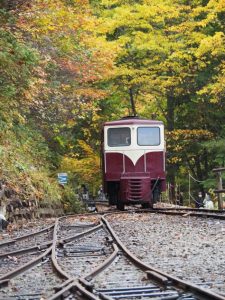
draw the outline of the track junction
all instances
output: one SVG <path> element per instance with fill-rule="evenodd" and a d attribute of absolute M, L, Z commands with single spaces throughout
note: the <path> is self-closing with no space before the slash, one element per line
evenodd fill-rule
<path fill-rule="evenodd" d="M 124 212 L 106 211 L 102 213 L 68 216 L 55 219 L 55 222 L 35 232 L 10 239 L 4 239 L 0 245 L 0 266 L 1 270 L 0 283 L 0 299 L 4 300 L 85 299 L 158 299 L 165 300 L 178 299 L 182 300 L 203 299 L 225 299 L 224 256 L 224 248 L 225 216 L 224 212 L 206 211 L 183 209 L 161 209 L 141 211 L 137 209 L 132 209 Z M 205 264 L 200 267 L 196 264 L 196 246 L 200 247 L 200 254 L 204 248 L 204 254 L 210 252 L 215 260 L 210 262 L 206 259 Z M 190 265 L 189 259 L 201 270 L 191 277 L 192 271 L 185 270 L 185 260 Z M 210 283 L 204 276 L 204 269 L 206 273 L 214 272 L 210 278 Z M 210 270 L 211 266 L 216 266 L 216 272 Z M 194 240 L 188 244 L 192 235 Z M 180 254 L 183 249 L 187 249 L 185 253 Z M 181 258 L 184 264 L 179 265 Z"/>

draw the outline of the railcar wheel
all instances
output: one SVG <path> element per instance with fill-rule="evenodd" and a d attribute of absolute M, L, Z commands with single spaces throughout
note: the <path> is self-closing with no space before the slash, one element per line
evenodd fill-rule
<path fill-rule="evenodd" d="M 142 203 L 141 205 L 143 209 L 153 208 L 153 205 L 149 202 L 147 203 Z"/>
<path fill-rule="evenodd" d="M 123 211 L 124 209 L 124 203 L 119 200 L 118 200 L 116 205 L 117 209 Z"/>
<path fill-rule="evenodd" d="M 117 195 L 113 195 L 115 194 L 111 195 L 110 193 L 109 198 L 109 205 L 115 205 L 117 202 Z"/>
<path fill-rule="evenodd" d="M 119 183 L 117 182 L 109 182 L 107 183 L 107 187 L 109 198 L 109 205 L 116 205 L 118 201 L 119 185 Z"/>

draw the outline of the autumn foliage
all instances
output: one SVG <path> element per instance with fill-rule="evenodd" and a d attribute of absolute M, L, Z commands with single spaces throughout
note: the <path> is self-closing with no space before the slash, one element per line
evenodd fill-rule
<path fill-rule="evenodd" d="M 167 130 L 168 170 L 168 181 L 175 183 L 178 178 L 186 190 L 185 178 L 189 172 L 194 176 L 203 181 L 212 176 L 211 169 L 216 166 L 224 164 L 225 158 L 222 150 L 225 144 L 224 111 L 225 80 L 225 38 L 224 31 L 225 5 L 223 0 L 192 1 L 178 0 L 149 0 L 135 1 L 109 0 L 94 1 L 83 0 L 11 1 L 5 0 L 0 3 L 0 123 L 1 131 L 0 136 L 1 176 L 10 182 L 15 190 L 19 186 L 16 180 L 18 173 L 31 196 L 33 188 L 43 199 L 46 191 L 53 198 L 60 199 L 61 191 L 54 187 L 55 195 L 51 190 L 50 186 L 57 186 L 56 177 L 58 171 L 67 171 L 70 176 L 70 181 L 76 186 L 84 182 L 95 188 L 100 184 L 99 152 L 101 123 L 106 120 L 118 118 L 131 113 L 130 100 L 134 100 L 138 114 L 147 118 L 157 118 L 164 121 Z"/>

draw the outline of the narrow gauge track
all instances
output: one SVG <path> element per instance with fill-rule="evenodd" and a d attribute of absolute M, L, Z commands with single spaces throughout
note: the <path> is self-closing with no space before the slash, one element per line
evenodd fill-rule
<path fill-rule="evenodd" d="M 15 270 L 1 277 L 0 286 L 0 299 L 5 300 L 25 300 L 30 299 L 34 300 L 43 298 L 51 300 L 56 299 L 103 299 L 107 300 L 116 299 L 156 299 L 166 300 L 178 299 L 182 300 L 207 299 L 225 299 L 224 297 L 195 285 L 186 282 L 171 275 L 169 275 L 144 263 L 132 255 L 126 248 L 115 233 L 105 217 L 101 217 L 104 225 L 100 223 L 96 226 L 97 220 L 99 215 L 95 215 L 95 221 L 90 221 L 89 217 L 82 218 L 70 217 L 69 226 L 66 218 L 62 218 L 56 221 L 54 229 L 52 244 L 40 255 L 34 260 L 26 264 L 19 270 Z"/>
<path fill-rule="evenodd" d="M 23 235 L 13 239 L 5 241 L 0 244 L 0 269 L 1 271 L 0 276 L 0 280 L 5 277 L 5 273 L 10 275 L 13 270 L 18 269 L 29 262 L 33 260 L 43 253 L 44 250 L 49 247 L 52 243 L 53 235 L 53 231 L 54 225 L 48 227 L 40 229 L 39 231 L 31 232 L 33 233 Z"/>
<path fill-rule="evenodd" d="M 115 215 L 111 215 L 110 223 L 118 234 L 123 233 L 122 240 L 132 252 L 144 262 L 166 273 L 170 273 L 178 278 L 187 280 L 196 284 L 197 286 L 209 289 L 219 294 L 225 299 L 225 284 L 224 269 L 225 265 L 224 254 L 225 249 L 224 242 L 225 222 L 224 213 L 215 213 L 211 214 L 202 212 L 195 213 L 183 212 L 179 215 L 174 215 L 174 212 L 156 212 L 155 210 L 153 214 L 125 214 L 123 219 Z"/>
<path fill-rule="evenodd" d="M 54 225 L 47 227 L 38 231 L 32 232 L 32 233 L 20 236 L 13 239 L 10 239 L 4 242 L 0 243 L 0 257 L 7 255 L 7 256 L 14 253 L 25 252 L 24 250 L 26 249 L 33 248 L 31 249 L 37 248 L 41 245 L 45 244 L 47 245 L 51 244 L 52 239 L 53 235 L 53 231 Z"/>
<path fill-rule="evenodd" d="M 72 237 L 76 234 L 79 234 L 99 224 L 99 216 L 95 215 L 85 214 L 81 216 L 76 218 L 72 215 L 73 216 L 60 217 L 59 222 L 57 233 L 57 238 L 58 240 L 62 239 L 64 240 L 69 239 L 71 235 Z"/>
<path fill-rule="evenodd" d="M 57 261 L 60 266 L 69 276 L 77 279 L 83 275 L 88 273 L 94 268 L 103 263 L 106 259 L 112 252 L 112 247 L 110 243 L 109 237 L 109 233 L 105 231 L 101 224 L 93 228 L 91 228 L 84 233 L 78 234 L 73 238 L 67 239 L 56 248 L 57 256 Z"/>
<path fill-rule="evenodd" d="M 58 250 L 58 245 L 70 244 L 73 238 L 77 239 L 77 235 L 85 235 L 85 230 L 89 231 L 87 233 L 97 230 L 100 226 L 95 226 L 87 223 L 75 222 L 77 224 L 71 224 L 70 229 L 65 231 L 69 234 L 66 238 L 62 239 L 60 234 L 60 240 L 57 239 L 57 232 L 60 231 L 59 221 L 57 218 L 54 228 L 53 237 L 51 237 L 51 242 L 40 245 L 43 249 L 39 250 L 36 249 L 37 246 L 34 239 L 35 245 L 29 248 L 21 249 L 17 252 L 12 250 L 10 254 L 16 256 L 7 256 L 7 253 L 3 253 L 0 259 L 0 264 L 5 260 L 6 265 L 12 258 L 12 264 L 9 269 L 5 268 L 5 274 L 0 277 L 0 299 L 5 300 L 13 299 L 24 300 L 32 299 L 33 300 L 49 298 L 56 293 L 56 291 L 61 289 L 74 279 L 65 273 L 60 267 L 56 259 L 56 253 Z M 24 264 L 24 252 L 29 253 L 28 257 L 34 255 L 35 257 Z M 61 225 L 65 226 L 63 218 L 61 218 L 60 221 Z M 28 238 L 26 237 L 20 237 L 18 241 Z M 22 265 L 18 266 L 18 261 L 19 259 Z M 14 244 L 12 240 L 11 244 L 7 241 L 8 245 Z M 65 232 L 64 227 L 63 232 L 65 237 Z M 29 234 L 28 239 L 32 238 Z M 93 227 L 88 230 L 87 227 Z M 44 250 L 48 245 L 48 248 Z M 84 293 L 88 293 L 86 290 Z M 79 299 L 83 299 L 83 295 L 82 297 Z M 35 252 L 34 249 L 38 251 Z M 72 234 L 73 231 L 74 237 Z"/>
<path fill-rule="evenodd" d="M 150 210 L 138 210 L 138 212 L 145 212 L 147 211 L 157 213 L 162 213 L 172 215 L 182 215 L 186 213 L 191 216 L 196 216 L 211 217 L 215 219 L 217 218 L 221 220 L 224 220 L 225 218 L 225 210 L 210 210 L 202 208 L 201 209 L 195 208 L 182 207 L 180 206 L 181 207 L 162 208 L 157 208 Z"/>
<path fill-rule="evenodd" d="M 112 243 L 114 251 L 110 254 L 110 250 L 108 253 L 107 259 L 87 275 L 89 268 L 80 274 L 76 273 L 77 279 L 73 278 L 74 282 L 71 282 L 67 274 L 68 285 L 63 287 L 64 288 L 51 298 L 51 300 L 58 299 L 79 299 L 79 293 L 82 293 L 81 299 L 104 299 L 108 300 L 113 299 L 168 299 L 186 299 L 190 300 L 195 299 L 225 299 L 224 297 L 213 292 L 204 289 L 198 286 L 177 278 L 145 264 L 133 256 L 120 241 L 106 219 L 103 217 L 102 219 L 105 225 L 112 235 L 117 244 Z M 84 244 L 84 240 L 80 240 L 80 246 Z M 84 251 L 81 257 L 86 257 Z M 60 258 L 58 262 L 59 266 L 61 263 Z M 120 251 L 118 248 L 116 244 L 119 245 Z"/>

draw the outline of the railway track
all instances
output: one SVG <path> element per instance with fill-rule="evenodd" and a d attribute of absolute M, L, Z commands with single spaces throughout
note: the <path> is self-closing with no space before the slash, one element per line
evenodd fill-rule
<path fill-rule="evenodd" d="M 122 240 L 130 250 L 134 254 L 147 264 L 164 272 L 169 273 L 181 279 L 184 279 L 194 283 L 199 286 L 215 291 L 225 297 L 224 256 L 224 236 L 225 228 L 224 213 L 215 214 L 201 214 L 201 218 L 195 214 L 190 214 L 186 212 L 179 215 L 170 214 L 166 211 L 166 215 L 160 212 L 147 214 L 140 213 L 134 214 L 125 214 L 122 219 L 115 215 L 111 215 L 110 223 L 112 224 L 114 229 L 118 234 L 125 232 L 121 236 Z"/>
<path fill-rule="evenodd" d="M 8 239 L 7 241 L 0 243 L 0 255 L 4 255 L 4 253 L 10 254 L 8 253 L 13 252 L 24 252 L 23 250 L 31 248 L 36 248 L 44 244 L 48 244 L 52 241 L 53 231 L 54 225 L 42 229 L 28 234 L 26 234 L 12 239 Z"/>
<path fill-rule="evenodd" d="M 132 254 L 121 240 L 122 236 L 117 235 L 110 223 L 110 216 L 93 215 L 63 217 L 56 220 L 54 227 L 47 228 L 41 233 L 33 235 L 37 237 L 28 236 L 3 246 L 1 251 L 0 262 L 6 273 L 0 277 L 0 299 L 9 300 L 47 299 L 51 300 L 58 299 L 146 299 L 164 300 L 175 299 L 185 300 L 202 299 L 225 299 L 225 296 L 203 287 L 186 281 L 175 275 L 144 262 Z M 28 241 L 28 247 L 24 249 L 22 241 Z M 123 217 L 126 213 L 116 215 L 118 219 Z M 15 242 L 20 248 L 16 253 Z M 7 256 L 6 251 L 12 254 Z M 7 273 L 7 264 L 10 269 Z M 137 212 L 132 211 L 132 216 Z M 13 250 L 9 250 L 11 245 Z"/>

